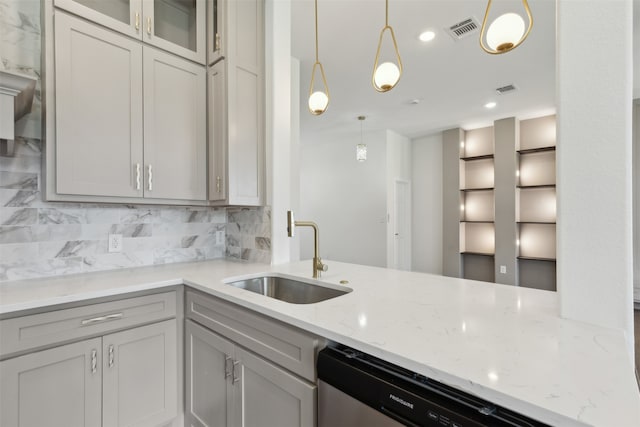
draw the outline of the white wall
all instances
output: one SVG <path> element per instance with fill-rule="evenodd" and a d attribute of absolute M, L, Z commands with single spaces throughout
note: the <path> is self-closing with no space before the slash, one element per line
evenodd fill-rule
<path fill-rule="evenodd" d="M 296 219 L 316 222 L 320 230 L 320 254 L 323 259 L 385 267 L 386 263 L 386 218 L 387 212 L 386 199 L 386 131 L 365 132 L 364 139 L 368 149 L 366 162 L 356 162 L 356 145 L 360 139 L 360 133 L 329 141 L 315 140 L 303 141 L 300 151 L 300 210 Z M 296 231 L 301 247 L 301 259 L 310 259 L 313 255 L 312 230 L 300 228 Z"/>
<path fill-rule="evenodd" d="M 557 80 L 558 124 L 557 172 L 558 208 L 558 286 L 562 317 L 625 331 L 630 355 L 633 351 L 632 178 L 631 140 L 632 116 L 632 0 L 579 2 L 571 0 L 557 0 Z M 615 31 L 600 31 L 604 28 L 615 28 Z"/>
<path fill-rule="evenodd" d="M 412 181 L 413 185 L 412 214 L 413 219 L 412 224 L 413 235 L 412 246 L 412 266 L 414 271 L 423 272 L 442 275 L 442 245 L 443 241 L 442 224 L 442 190 L 443 186 L 442 171 L 442 132 L 435 135 L 420 138 L 412 140 Z"/>

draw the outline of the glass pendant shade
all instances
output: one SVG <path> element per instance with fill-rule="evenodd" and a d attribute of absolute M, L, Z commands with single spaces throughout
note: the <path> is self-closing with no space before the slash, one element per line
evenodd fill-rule
<path fill-rule="evenodd" d="M 403 68 L 393 28 L 388 23 L 388 0 L 386 0 L 385 25 L 381 31 L 378 44 L 373 68 L 372 83 L 376 91 L 381 92 L 386 92 L 394 88 L 400 79 Z M 380 64 L 380 58 L 383 41 L 386 32 L 388 32 L 393 46 L 395 57 L 395 62 L 385 61 Z"/>
<path fill-rule="evenodd" d="M 515 13 L 507 13 L 502 15 L 492 22 L 487 31 L 486 41 L 489 47 L 497 51 L 512 49 L 515 44 L 521 39 L 525 31 L 525 23 L 521 16 Z"/>
<path fill-rule="evenodd" d="M 317 115 L 322 114 L 327 108 L 329 100 L 328 95 L 321 91 L 314 91 L 309 97 L 308 103 L 309 109 L 312 114 Z"/>
<path fill-rule="evenodd" d="M 400 70 L 394 63 L 390 62 L 384 62 L 378 66 L 374 74 L 374 87 L 379 88 L 383 91 L 387 91 L 391 89 L 396 85 L 400 78 Z"/>
<path fill-rule="evenodd" d="M 485 52 L 492 54 L 500 54 L 508 52 L 519 46 L 527 37 L 531 30 L 533 23 L 533 19 L 528 4 L 527 0 L 523 0 L 523 4 L 529 20 L 528 28 L 525 29 L 525 23 L 523 18 L 516 13 L 505 13 L 497 18 L 487 27 L 487 22 L 492 0 L 489 0 L 483 22 L 480 37 L 480 45 Z M 485 42 L 485 33 L 486 35 L 486 45 Z"/>

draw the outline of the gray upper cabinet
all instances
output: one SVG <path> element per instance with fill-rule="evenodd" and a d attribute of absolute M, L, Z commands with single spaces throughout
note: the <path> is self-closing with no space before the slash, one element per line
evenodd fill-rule
<path fill-rule="evenodd" d="M 155 49 L 144 47 L 144 132 L 145 136 L 144 157 L 146 166 L 145 173 L 145 197 L 165 199 L 181 199 L 204 200 L 206 195 L 206 72 L 204 68 L 190 63 Z"/>
<path fill-rule="evenodd" d="M 222 36 L 219 42 L 219 59 L 209 71 L 209 104 L 211 108 L 209 122 L 209 152 L 224 158 L 210 158 L 210 165 L 214 165 L 209 177 L 210 200 L 217 204 L 242 205 L 260 205 L 264 203 L 265 131 L 264 104 L 264 0 L 245 0 L 229 1 L 219 0 L 217 13 Z M 222 163 L 224 167 L 217 166 Z"/>
<path fill-rule="evenodd" d="M 29 354 L 0 362 L 0 425 L 18 427 L 62 426 L 69 427 L 97 427 L 101 425 L 101 412 L 102 388 L 100 359 L 101 339 L 95 338 L 84 341 Z"/>
<path fill-rule="evenodd" d="M 205 0 L 55 0 L 55 6 L 61 8 L 99 24 L 119 32 L 138 39 L 196 62 L 204 64 L 206 60 Z"/>
<path fill-rule="evenodd" d="M 207 138 L 206 131 L 206 71 L 204 67 L 141 43 L 51 7 L 50 3 L 45 3 L 45 17 L 52 16 L 54 21 L 45 20 L 46 42 L 45 96 L 55 107 L 46 108 L 46 196 L 48 200 L 59 201 L 130 202 L 191 204 L 198 201 L 205 203 L 207 178 L 206 163 Z"/>
<path fill-rule="evenodd" d="M 55 63 L 56 89 L 56 152 L 57 192 L 65 194 L 134 197 L 142 197 L 142 186 L 136 186 L 136 172 L 141 173 L 143 159 L 142 46 L 134 41 L 63 13 L 56 13 L 55 18 L 55 41 L 56 59 Z"/>

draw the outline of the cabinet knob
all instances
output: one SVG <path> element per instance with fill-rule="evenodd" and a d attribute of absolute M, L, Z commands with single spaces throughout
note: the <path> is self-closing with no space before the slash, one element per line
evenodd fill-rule
<path fill-rule="evenodd" d="M 150 163 L 148 166 L 148 190 L 151 191 L 152 191 L 153 185 L 153 177 L 152 166 Z"/>
<path fill-rule="evenodd" d="M 149 16 L 147 19 L 147 33 L 150 37 L 151 33 L 151 19 Z"/>
<path fill-rule="evenodd" d="M 135 28 L 136 32 L 138 32 L 140 27 L 140 16 L 139 12 L 136 12 L 135 15 Z"/>
<path fill-rule="evenodd" d="M 219 176 L 217 176 L 216 181 L 216 190 L 219 194 L 221 190 L 221 177 Z"/>
<path fill-rule="evenodd" d="M 216 33 L 215 38 L 215 51 L 220 51 L 221 42 L 221 38 L 219 33 Z"/>

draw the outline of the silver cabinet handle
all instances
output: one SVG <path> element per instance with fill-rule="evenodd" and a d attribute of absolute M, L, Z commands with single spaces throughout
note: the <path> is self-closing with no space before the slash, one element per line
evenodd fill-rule
<path fill-rule="evenodd" d="M 136 32 L 138 32 L 140 27 L 140 16 L 139 12 L 136 12 L 135 15 L 135 28 Z"/>
<path fill-rule="evenodd" d="M 232 374 L 232 370 L 230 362 L 232 361 L 232 358 L 229 356 L 225 355 L 225 379 L 231 376 Z"/>
<path fill-rule="evenodd" d="M 220 193 L 221 183 L 221 177 L 219 176 L 217 176 L 216 181 L 216 190 L 219 194 Z"/>
<path fill-rule="evenodd" d="M 136 163 L 136 190 L 140 190 L 141 184 L 141 180 L 140 182 L 141 176 L 141 167 L 140 163 Z"/>
<path fill-rule="evenodd" d="M 96 317 L 95 318 L 85 319 L 81 321 L 81 326 L 85 326 L 89 325 L 106 321 L 114 320 L 122 318 L 124 314 L 122 313 L 114 313 L 108 315 Z"/>
<path fill-rule="evenodd" d="M 234 361 L 233 362 L 233 371 L 232 376 L 233 374 L 232 383 L 234 384 L 240 380 L 239 376 L 237 373 L 237 367 L 239 366 L 240 362 L 236 360 Z"/>
<path fill-rule="evenodd" d="M 152 191 L 153 183 L 152 181 L 153 177 L 152 170 L 152 166 L 150 163 L 148 166 L 148 190 L 151 191 Z"/>
<path fill-rule="evenodd" d="M 97 371 L 97 350 L 95 349 L 94 348 L 91 352 L 91 373 L 95 374 Z"/>
<path fill-rule="evenodd" d="M 147 33 L 150 37 L 151 33 L 151 19 L 149 16 L 147 19 Z"/>
<path fill-rule="evenodd" d="M 112 345 L 110 345 L 108 351 L 108 364 L 109 368 L 112 368 L 114 365 L 114 346 Z"/>
<path fill-rule="evenodd" d="M 219 33 L 216 33 L 215 38 L 215 51 L 220 51 L 221 42 L 221 38 Z"/>

